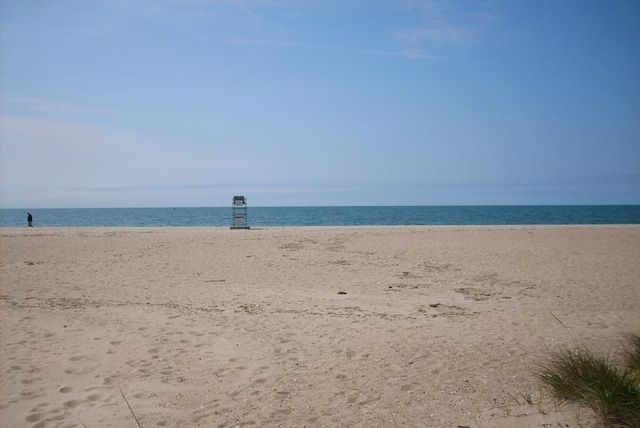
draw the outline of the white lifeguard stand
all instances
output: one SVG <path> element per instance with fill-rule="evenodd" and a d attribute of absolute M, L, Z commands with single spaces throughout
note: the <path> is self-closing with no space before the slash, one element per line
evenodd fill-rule
<path fill-rule="evenodd" d="M 232 224 L 231 229 L 248 229 L 250 228 L 247 223 L 247 202 L 246 197 L 242 196 L 234 196 L 232 206 Z"/>

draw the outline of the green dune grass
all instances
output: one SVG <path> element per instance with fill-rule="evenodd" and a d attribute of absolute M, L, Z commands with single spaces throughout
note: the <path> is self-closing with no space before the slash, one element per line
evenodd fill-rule
<path fill-rule="evenodd" d="M 547 360 L 540 364 L 537 375 L 547 389 L 560 401 L 579 403 L 592 409 L 601 420 L 604 425 L 610 427 L 623 427 L 640 428 L 640 335 L 630 334 L 625 337 L 622 359 L 623 364 L 617 364 L 609 358 L 594 355 L 590 350 L 581 347 L 576 350 L 564 349 L 553 353 Z"/>

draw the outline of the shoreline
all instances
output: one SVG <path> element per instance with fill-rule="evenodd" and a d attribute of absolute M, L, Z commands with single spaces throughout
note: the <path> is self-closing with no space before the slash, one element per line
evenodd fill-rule
<path fill-rule="evenodd" d="M 537 225 L 554 224 L 560 225 L 583 224 L 640 224 L 640 206 L 630 205 L 555 205 L 549 206 L 385 206 L 360 207 L 356 206 L 322 207 L 250 207 L 246 213 L 249 227 L 326 226 L 343 226 L 356 225 L 360 226 L 445 225 L 501 225 L 508 224 Z M 222 207 L 202 208 L 137 208 L 41 210 L 32 210 L 34 225 L 63 227 L 68 226 L 97 226 L 108 227 L 112 226 L 187 227 L 230 227 L 233 221 L 233 207 Z M 0 210 L 0 225 L 18 227 L 26 225 L 27 212 L 18 210 Z"/>
<path fill-rule="evenodd" d="M 251 226 L 247 228 L 233 229 L 229 226 L 35 226 L 31 227 L 23 226 L 0 226 L 0 232 L 5 231 L 30 230 L 62 230 L 77 229 L 82 230 L 93 229 L 100 230 L 105 229 L 140 230 L 179 230 L 202 229 L 243 231 L 263 230 L 302 229 L 339 229 L 365 229 L 370 228 L 374 229 L 387 228 L 393 229 L 404 228 L 414 228 L 419 229 L 432 228 L 441 229 L 462 228 L 471 229 L 476 228 L 480 229 L 495 228 L 571 228 L 575 227 L 586 228 L 616 227 L 629 228 L 640 228 L 640 224 L 632 223 L 574 224 L 519 224 L 488 224 L 484 225 L 474 224 L 463 224 L 459 225 L 449 224 L 421 225 L 301 225 L 279 226 Z"/>
<path fill-rule="evenodd" d="M 532 374 L 537 363 L 556 348 L 584 344 L 605 355 L 616 350 L 622 333 L 640 330 L 640 265 L 640 225 L 602 225 L 376 226 L 276 226 L 237 231 L 224 227 L 0 227 L 1 388 L 0 425 L 49 427 L 62 426 L 116 427 L 136 425 L 121 390 L 143 426 L 394 426 L 541 426 L 545 424 L 597 427 L 589 412 L 570 406 L 557 409 Z"/>

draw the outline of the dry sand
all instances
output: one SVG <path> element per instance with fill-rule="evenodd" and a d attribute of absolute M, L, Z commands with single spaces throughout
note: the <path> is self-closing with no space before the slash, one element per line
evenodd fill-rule
<path fill-rule="evenodd" d="M 0 228 L 1 266 L 1 368 L 0 427 L 138 427 L 134 414 L 142 427 L 459 427 L 597 427 L 590 412 L 573 407 L 556 407 L 531 373 L 549 351 L 578 342 L 604 354 L 617 352 L 621 333 L 640 330 L 640 226 L 457 227 L 339 227 L 236 230 L 212 228 Z"/>

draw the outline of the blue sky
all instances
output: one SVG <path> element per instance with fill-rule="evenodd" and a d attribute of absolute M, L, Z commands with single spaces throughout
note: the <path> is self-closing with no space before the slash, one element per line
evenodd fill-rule
<path fill-rule="evenodd" d="M 0 0 L 0 208 L 181 206 L 229 206 L 233 195 L 246 194 L 251 206 L 398 205 L 640 204 L 640 1 L 329 1 L 74 1 Z"/>

